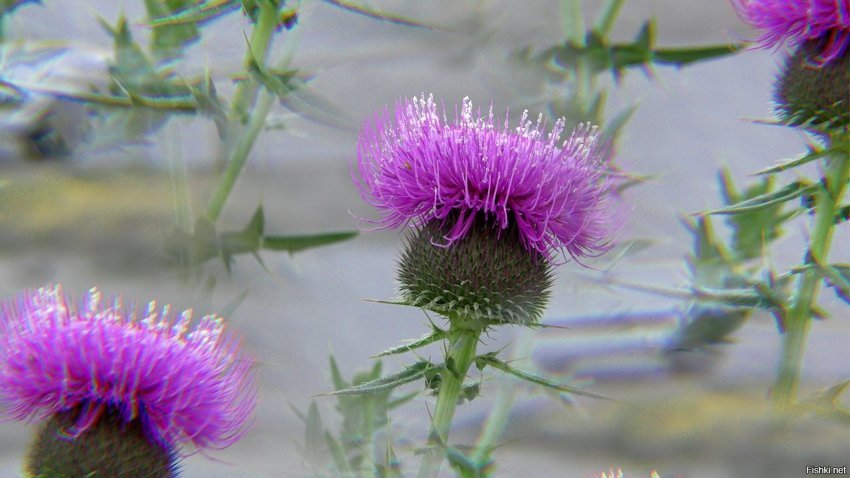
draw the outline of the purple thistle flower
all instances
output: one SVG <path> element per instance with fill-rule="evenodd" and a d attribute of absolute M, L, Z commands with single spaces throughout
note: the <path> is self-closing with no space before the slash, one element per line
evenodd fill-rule
<path fill-rule="evenodd" d="M 846 52 L 850 43 L 850 0 L 732 0 L 734 6 L 742 19 L 762 33 L 758 40 L 762 47 L 771 48 L 787 43 L 791 46 L 797 46 L 809 41 L 818 43 L 820 53 L 814 60 L 821 65 L 835 60 Z"/>
<path fill-rule="evenodd" d="M 16 419 L 44 418 L 79 407 L 83 410 L 75 427 L 68 432 L 75 438 L 92 427 L 107 408 L 115 410 L 126 423 L 139 418 L 149 439 L 168 447 L 190 441 L 198 448 L 222 448 L 234 443 L 243 435 L 256 403 L 256 390 L 253 380 L 253 362 L 241 348 L 238 338 L 224 332 L 222 319 L 213 315 L 204 316 L 190 332 L 191 309 L 175 316 L 166 305 L 160 310 L 151 301 L 142 317 L 123 307 L 119 298 L 105 305 L 98 290 L 92 289 L 84 298 L 81 310 L 56 285 L 22 293 L 17 300 L 0 303 L 0 402 L 7 407 L 6 413 Z"/>
<path fill-rule="evenodd" d="M 452 123 L 447 120 L 445 110 L 439 116 L 433 96 L 397 102 L 394 124 L 386 110 L 362 128 L 358 145 L 358 176 L 353 177 L 364 199 L 385 213 L 381 222 L 386 228 L 411 223 L 416 226 L 433 221 L 454 221 L 445 237 L 447 246 L 464 237 L 480 213 L 493 219 L 502 231 L 515 223 L 525 249 L 534 250 L 551 259 L 560 248 L 574 258 L 599 254 L 609 247 L 613 219 L 610 202 L 613 190 L 612 171 L 608 164 L 609 150 L 601 141 L 597 127 L 581 125 L 562 143 L 563 119 L 556 121 L 552 131 L 546 134 L 542 114 L 534 125 L 524 112 L 519 128 L 510 129 L 507 115 L 502 129 L 496 125 L 492 105 L 488 116 L 474 115 L 470 100 L 465 98 Z"/>

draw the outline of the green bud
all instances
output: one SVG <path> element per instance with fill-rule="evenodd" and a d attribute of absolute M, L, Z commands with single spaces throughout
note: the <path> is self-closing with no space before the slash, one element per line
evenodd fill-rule
<path fill-rule="evenodd" d="M 152 442 L 143 433 L 141 422 L 137 419 L 126 424 L 115 410 L 106 409 L 92 427 L 76 438 L 69 437 L 68 431 L 77 423 L 80 409 L 55 414 L 41 429 L 32 444 L 27 463 L 27 475 L 33 478 L 109 478 L 113 477 L 132 478 L 176 478 L 178 474 L 177 457 L 173 450 Z"/>
<path fill-rule="evenodd" d="M 524 325 L 536 323 L 542 315 L 549 297 L 552 284 L 551 264 L 538 252 L 528 250 L 521 244 L 519 232 L 513 228 L 502 230 L 490 221 L 478 217 L 466 236 L 447 247 L 443 246 L 448 227 L 435 220 L 410 233 L 400 259 L 398 276 L 401 298 L 406 303 L 439 313 L 453 320 L 463 321 L 466 327 L 485 328 L 490 325 L 506 323 Z M 444 224 L 451 225 L 455 222 L 447 220 Z"/>
<path fill-rule="evenodd" d="M 847 128 L 850 123 L 850 70 L 850 52 L 846 52 L 831 62 L 820 65 L 814 59 L 818 52 L 814 43 L 809 42 L 799 46 L 795 52 L 787 58 L 781 75 L 777 81 L 775 95 L 778 116 L 785 122 L 794 126 L 801 126 L 825 133 L 837 128 Z"/>

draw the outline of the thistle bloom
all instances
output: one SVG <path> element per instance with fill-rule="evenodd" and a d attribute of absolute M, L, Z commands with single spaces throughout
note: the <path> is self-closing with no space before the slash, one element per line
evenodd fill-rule
<path fill-rule="evenodd" d="M 523 114 L 519 127 L 511 130 L 507 117 L 502 128 L 497 126 L 491 106 L 488 116 L 474 115 L 471 101 L 466 97 L 453 122 L 446 119 L 445 107 L 440 115 L 433 96 L 401 100 L 396 106 L 394 123 L 387 111 L 364 125 L 359 139 L 357 164 L 360 178 L 353 177 L 364 199 L 384 213 L 381 223 L 388 228 L 410 223 L 417 227 L 435 221 L 446 223 L 444 247 L 465 237 L 480 215 L 492 221 L 500 231 L 515 227 L 525 248 L 551 259 L 559 249 L 576 258 L 599 254 L 608 248 L 612 222 L 609 199 L 613 190 L 607 150 L 601 142 L 597 128 L 582 124 L 563 142 L 564 120 L 558 120 L 547 135 L 541 114 L 535 125 Z"/>
<path fill-rule="evenodd" d="M 732 0 L 740 17 L 755 28 L 763 32 L 757 41 L 765 48 L 775 47 L 786 43 L 794 47 L 810 42 L 816 42 L 819 48 L 819 53 L 814 59 L 816 63 L 821 64 L 831 62 L 845 53 L 850 43 L 850 0 Z"/>
<path fill-rule="evenodd" d="M 191 310 L 174 316 L 166 305 L 160 311 L 152 301 L 143 316 L 122 306 L 120 299 L 105 303 L 96 289 L 89 291 L 79 308 L 63 294 L 60 285 L 22 293 L 17 300 L 0 303 L 0 402 L 7 407 L 7 414 L 16 419 L 45 418 L 73 410 L 80 410 L 76 423 L 67 432 L 73 437 L 80 436 L 95 425 L 106 410 L 113 412 L 126 424 L 139 420 L 146 437 L 168 448 L 189 441 L 199 448 L 228 446 L 240 438 L 256 404 L 256 392 L 253 382 L 252 361 L 241 348 L 238 340 L 224 331 L 222 320 L 214 315 L 205 316 L 190 330 Z"/>

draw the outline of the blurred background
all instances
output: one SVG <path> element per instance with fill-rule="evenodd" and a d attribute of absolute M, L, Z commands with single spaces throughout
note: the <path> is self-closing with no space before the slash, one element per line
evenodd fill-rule
<path fill-rule="evenodd" d="M 716 172 L 726 165 L 741 184 L 755 171 L 805 151 L 804 135 L 754 121 L 771 117 L 771 87 L 781 56 L 768 51 L 745 52 L 681 69 L 659 66 L 647 72 L 631 71 L 610 94 L 608 109 L 614 113 L 635 104 L 638 108 L 621 135 L 615 161 L 624 170 L 653 178 L 625 192 L 622 203 L 629 216 L 619 238 L 648 246 L 628 256 L 613 254 L 583 266 L 571 262 L 561 267 L 545 321 L 567 328 L 493 331 L 483 350 L 526 344 L 517 359 L 561 379 L 580 384 L 617 402 L 578 399 L 571 404 L 522 385 L 502 447 L 496 453 L 498 477 L 589 477 L 620 466 L 628 476 L 709 477 L 803 477 L 806 465 L 847 465 L 850 458 L 848 427 L 806 417 L 783 435 L 772 430 L 767 399 L 779 353 L 780 338 L 770 314 L 756 314 L 724 344 L 673 354 L 663 352 L 677 326 L 676 299 L 613 287 L 607 280 L 671 288 L 686 286 L 692 237 L 681 221 L 691 213 L 720 206 Z M 225 451 L 186 457 L 184 477 L 287 477 L 307 474 L 296 448 L 305 428 L 291 407 L 305 410 L 315 395 L 331 389 L 327 357 L 333 353 L 346 376 L 371 366 L 374 354 L 427 332 L 427 318 L 422 312 L 364 301 L 394 298 L 395 262 L 403 234 L 397 231 L 365 231 L 352 240 L 295 254 L 263 252 L 262 265 L 248 255 L 238 257 L 229 276 L 220 263 L 209 263 L 204 273 L 217 279 L 213 295 L 173 267 L 162 252 L 164 239 L 173 226 L 174 208 L 168 170 L 174 157 L 185 160 L 196 215 L 213 185 L 217 140 L 214 122 L 190 116 L 176 117 L 143 141 L 131 144 L 104 125 L 91 125 L 77 102 L 34 97 L 25 110 L 4 110 L 0 135 L 0 298 L 55 281 L 77 296 L 93 286 L 141 304 L 151 299 L 204 313 L 219 311 L 238 301 L 228 319 L 258 359 L 261 401 L 255 426 L 245 439 Z M 357 229 L 359 217 L 376 218 L 350 182 L 359 123 L 402 97 L 431 92 L 450 107 L 467 95 L 477 104 L 517 116 L 527 107 L 534 117 L 558 93 L 545 77 L 516 60 L 522 49 L 541 50 L 564 40 L 560 1 L 371 1 L 368 5 L 425 24 L 422 29 L 370 18 L 327 2 L 312 0 L 298 6 L 298 25 L 286 35 L 296 48 L 292 66 L 308 75 L 306 96 L 276 106 L 272 113 L 280 128 L 262 133 L 220 222 L 240 229 L 260 203 L 265 209 L 267 231 L 294 234 Z M 97 19 L 112 23 L 124 14 L 138 39 L 149 35 L 142 1 L 49 0 L 22 8 L 6 23 L 5 38 L 27 42 L 4 53 L 3 76 L 71 88 L 107 80 L 111 40 Z M 612 38 L 631 41 L 647 18 L 657 18 L 659 46 L 723 44 L 753 37 L 727 2 L 627 0 Z M 821 302 L 833 316 L 813 325 L 803 371 L 803 396 L 850 376 L 850 327 L 847 311 L 828 289 Z M 189 77 L 207 70 L 225 95 L 233 88 L 228 76 L 241 68 L 248 22 L 237 12 L 207 25 L 178 68 Z M 491 371 L 482 383 L 482 397 L 459 409 L 454 442 L 472 443 L 504 381 Z M 0 423 L 0 476 L 17 476 L 34 426 Z M 424 395 L 393 416 L 393 434 L 410 450 L 424 441 L 428 415 Z M 777 243 L 769 260 L 785 268 L 799 261 L 807 229 L 801 220 Z M 833 262 L 850 262 L 847 226 L 834 239 Z M 69 49 L 42 64 L 26 45 Z M 333 426 L 333 400 L 319 396 L 316 403 Z M 386 369 L 395 371 L 412 359 L 386 360 Z M 590 20 L 602 2 L 584 1 Z M 409 475 L 416 468 L 414 456 L 402 461 Z"/>

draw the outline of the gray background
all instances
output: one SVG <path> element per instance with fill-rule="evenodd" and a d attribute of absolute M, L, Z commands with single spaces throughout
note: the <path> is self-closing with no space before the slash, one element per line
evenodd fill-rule
<path fill-rule="evenodd" d="M 202 312 L 219 310 L 245 290 L 248 297 L 229 319 L 258 358 L 261 401 L 255 426 L 244 440 L 224 451 L 186 458 L 184 477 L 257 477 L 298 476 L 305 471 L 294 446 L 304 430 L 289 405 L 305 410 L 312 396 L 330 389 L 326 356 L 333 352 L 346 374 L 371 365 L 370 355 L 425 332 L 426 318 L 419 312 L 363 301 L 393 297 L 394 262 L 402 234 L 396 231 L 365 232 L 352 241 L 295 255 L 264 253 L 265 271 L 250 258 L 239 258 L 230 280 L 216 264 L 207 269 L 220 278 L 211 302 L 164 263 L 158 249 L 171 219 L 166 157 L 179 152 L 190 165 L 193 194 L 202 199 L 212 183 L 208 174 L 217 142 L 213 125 L 203 120 L 180 119 L 155 136 L 148 147 L 90 155 L 80 153 L 62 164 L 3 161 L 3 178 L 28 191 L 1 212 L 0 297 L 11 297 L 22 289 L 56 281 L 78 295 L 93 285 L 141 303 L 152 298 Z M 668 316 L 671 300 L 600 287 L 600 273 L 569 263 L 561 268 L 546 320 L 620 313 L 643 313 L 649 319 L 630 326 L 575 326 L 568 330 L 537 332 L 509 329 L 494 332 L 486 349 L 510 345 L 532 333 L 535 363 L 555 369 L 564 356 L 583 347 L 599 356 L 579 363 L 577 378 L 593 378 L 593 369 L 639 367 L 630 381 L 600 381 L 589 389 L 621 399 L 619 405 L 579 399 L 578 412 L 532 390 L 521 394 L 506 439 L 512 441 L 497 453 L 498 476 L 589 476 L 621 465 L 630 476 L 647 476 L 650 469 L 690 477 L 803 476 L 805 464 L 849 464 L 850 437 L 845 429 L 808 419 L 782 439 L 769 432 L 765 398 L 779 350 L 779 337 L 770 317 L 757 315 L 735 336 L 737 343 L 695 361 L 712 365 L 703 373 L 687 377 L 667 376 L 654 348 L 673 325 Z M 468 95 L 481 106 L 493 101 L 498 111 L 540 107 L 541 83 L 509 62 L 507 53 L 522 46 L 545 47 L 561 39 L 560 2 L 383 1 L 370 4 L 439 26 L 438 30 L 418 30 L 378 22 L 314 0 L 302 6 L 294 65 L 312 74 L 311 88 L 339 108 L 338 127 L 292 117 L 284 107 L 275 111 L 288 119 L 287 129 L 263 134 L 221 222 L 239 228 L 260 201 L 265 205 L 268 231 L 291 233 L 352 229 L 358 216 L 374 217 L 348 179 L 359 121 L 401 96 L 429 92 L 451 104 Z M 617 160 L 624 170 L 655 175 L 650 183 L 631 190 L 623 200 L 630 213 L 621 238 L 652 238 L 656 245 L 611 269 L 615 278 L 672 287 L 684 285 L 688 273 L 681 259 L 691 246 L 680 217 L 719 205 L 716 171 L 726 164 L 740 182 L 755 170 L 804 151 L 805 136 L 780 128 L 752 123 L 770 116 L 770 87 L 781 56 L 750 50 L 736 56 L 683 69 L 655 68 L 651 78 L 632 71 L 610 100 L 610 113 L 636 103 L 639 108 L 623 134 Z M 614 37 L 630 40 L 646 17 L 658 19 L 658 44 L 670 46 L 728 42 L 751 36 L 725 1 L 630 1 L 626 5 Z M 71 39 L 74 46 L 99 55 L 109 50 L 109 40 L 95 21 L 96 15 L 112 21 L 124 11 L 138 35 L 144 35 L 142 2 L 47 1 L 43 7 L 24 7 L 13 20 L 12 34 L 27 39 Z M 804 392 L 822 388 L 850 375 L 848 313 L 827 290 L 821 300 L 834 317 L 814 325 L 805 362 Z M 227 75 L 239 70 L 244 45 L 242 17 L 235 13 L 208 26 L 183 73 L 194 74 L 208 64 L 225 95 L 229 92 Z M 16 476 L 33 427 L 14 423 L 0 424 L 0 476 Z M 422 397 L 392 420 L 403 451 L 423 442 L 428 399 Z M 460 409 L 456 440 L 470 444 L 501 382 L 488 372 L 484 398 Z M 806 222 L 793 223 L 769 259 L 779 268 L 797 263 Z M 835 238 L 833 261 L 850 261 L 846 225 Z M 325 416 L 332 417 L 332 400 L 317 398 Z M 411 360 L 405 358 L 386 363 L 390 371 Z M 609 259 L 590 264 L 599 270 L 610 265 Z M 407 456 L 406 470 L 415 470 L 415 459 Z M 591 12 L 602 2 L 585 2 Z"/>

